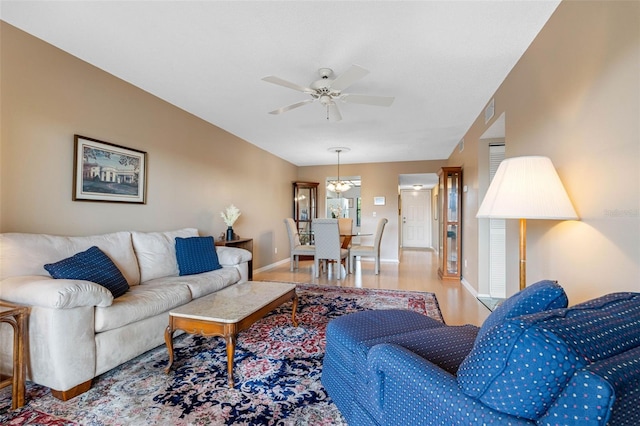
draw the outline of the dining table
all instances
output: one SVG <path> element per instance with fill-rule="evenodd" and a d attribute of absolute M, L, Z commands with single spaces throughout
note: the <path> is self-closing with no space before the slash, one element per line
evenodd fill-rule
<path fill-rule="evenodd" d="M 340 234 L 341 240 L 342 238 L 341 248 L 343 249 L 347 249 L 351 243 L 353 237 L 366 236 L 371 236 L 374 234 L 370 233 L 351 233 L 349 234 Z"/>

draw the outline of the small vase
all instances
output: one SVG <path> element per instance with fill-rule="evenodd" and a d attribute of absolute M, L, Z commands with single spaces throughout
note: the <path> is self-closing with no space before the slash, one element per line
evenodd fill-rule
<path fill-rule="evenodd" d="M 232 226 L 228 226 L 227 230 L 226 231 L 226 240 L 229 241 L 233 240 L 234 238 L 234 232 Z"/>

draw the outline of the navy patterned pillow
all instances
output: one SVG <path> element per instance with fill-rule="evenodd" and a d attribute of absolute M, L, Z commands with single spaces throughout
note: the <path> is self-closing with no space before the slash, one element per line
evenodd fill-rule
<path fill-rule="evenodd" d="M 116 298 L 126 293 L 129 288 L 128 283 L 118 268 L 109 257 L 96 246 L 93 246 L 86 251 L 78 253 L 71 257 L 62 260 L 58 262 L 44 265 L 44 269 L 48 271 L 51 276 L 56 279 L 69 279 L 90 281 L 98 284 L 110 290 L 114 298 Z"/>
<path fill-rule="evenodd" d="M 221 268 L 217 254 L 213 237 L 209 236 L 207 237 L 196 237 L 184 238 L 176 237 L 176 255 L 180 276 L 197 274 L 216 270 Z"/>
<path fill-rule="evenodd" d="M 543 280 L 529 286 L 509 298 L 496 308 L 485 321 L 477 335 L 476 342 L 491 328 L 502 323 L 508 319 L 517 317 L 522 315 L 535 313 L 558 308 L 566 308 L 568 304 L 568 299 L 562 287 L 556 282 L 548 280 Z"/>

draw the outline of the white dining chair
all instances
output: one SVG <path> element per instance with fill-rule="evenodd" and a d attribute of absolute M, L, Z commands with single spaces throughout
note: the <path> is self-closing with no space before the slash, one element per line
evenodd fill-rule
<path fill-rule="evenodd" d="M 314 265 L 316 278 L 319 277 L 320 265 L 320 261 L 334 261 L 336 265 L 336 271 L 337 279 L 341 279 L 341 267 L 344 262 L 346 272 L 349 272 L 349 250 L 341 248 L 339 228 L 337 219 L 313 219 L 313 225 L 315 245 Z"/>
<path fill-rule="evenodd" d="M 285 218 L 284 222 L 286 226 L 288 234 L 290 247 L 290 271 L 299 268 L 299 256 L 314 256 L 315 252 L 315 245 L 305 245 L 301 244 L 297 227 L 295 221 L 291 218 Z"/>
<path fill-rule="evenodd" d="M 380 270 L 380 244 L 384 228 L 388 221 L 386 218 L 381 218 L 378 223 L 374 240 L 374 246 L 357 245 L 350 247 L 350 259 L 351 271 L 353 274 L 356 257 L 373 257 L 375 262 L 374 271 L 377 276 Z"/>

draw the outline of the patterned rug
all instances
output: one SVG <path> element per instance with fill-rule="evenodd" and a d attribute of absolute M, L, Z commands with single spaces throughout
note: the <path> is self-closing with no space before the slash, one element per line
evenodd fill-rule
<path fill-rule="evenodd" d="M 442 321 L 440 310 L 435 295 L 428 293 L 350 288 L 297 284 L 299 299 L 298 312 L 299 328 L 291 325 L 291 303 L 285 304 L 238 335 L 235 356 L 235 389 L 229 389 L 227 385 L 225 344 L 223 339 L 184 335 L 175 338 L 175 360 L 170 374 L 163 373 L 168 361 L 166 346 L 160 346 L 94 379 L 92 388 L 87 392 L 65 403 L 51 397 L 49 389 L 27 382 L 27 406 L 11 412 L 11 386 L 0 390 L 0 425 L 221 425 L 225 424 L 262 425 L 342 425 L 346 424 L 320 382 L 325 343 L 325 329 L 329 320 L 348 313 L 364 310 L 397 308 L 415 310 Z"/>

